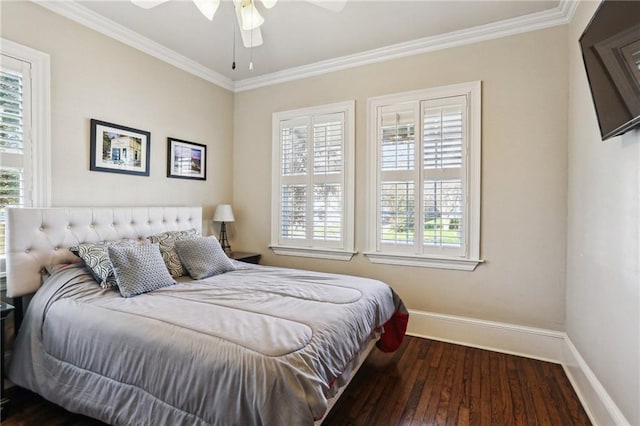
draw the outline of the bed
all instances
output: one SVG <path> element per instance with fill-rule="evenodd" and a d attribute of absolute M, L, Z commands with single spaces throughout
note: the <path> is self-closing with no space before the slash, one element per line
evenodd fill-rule
<path fill-rule="evenodd" d="M 177 278 L 177 283 L 131 297 L 122 297 L 116 289 L 102 288 L 88 269 L 68 248 L 79 244 L 126 239 L 145 241 L 148 237 L 169 231 L 202 230 L 201 207 L 137 207 L 129 208 L 55 208 L 7 209 L 7 291 L 10 298 L 34 293 L 15 341 L 9 377 L 12 381 L 73 412 L 84 414 L 115 425 L 309 425 L 321 422 L 332 402 L 376 342 L 381 350 L 394 351 L 402 341 L 408 318 L 401 300 L 385 283 L 365 278 L 245 264 L 234 261 L 232 270 L 203 279 Z"/>

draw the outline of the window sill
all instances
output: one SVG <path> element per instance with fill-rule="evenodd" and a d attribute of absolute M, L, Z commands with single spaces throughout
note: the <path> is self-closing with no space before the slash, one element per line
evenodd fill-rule
<path fill-rule="evenodd" d="M 278 246 L 273 245 L 269 247 L 276 255 L 294 256 L 316 258 L 345 261 L 350 261 L 353 256 L 357 252 L 350 251 L 331 249 L 308 248 L 304 247 Z"/>
<path fill-rule="evenodd" d="M 484 263 L 484 260 L 476 259 L 477 260 L 448 257 L 427 257 L 411 255 L 406 255 L 382 253 L 369 252 L 363 254 L 373 263 L 408 266 L 410 266 L 467 271 L 473 271 L 480 263 Z"/>

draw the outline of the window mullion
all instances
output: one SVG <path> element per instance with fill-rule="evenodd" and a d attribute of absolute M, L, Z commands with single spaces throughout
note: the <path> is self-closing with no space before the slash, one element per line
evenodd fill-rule
<path fill-rule="evenodd" d="M 382 247 L 382 234 L 383 230 L 382 219 L 382 200 L 382 189 L 383 173 L 381 165 L 382 159 L 382 107 L 376 108 L 375 121 L 376 130 L 374 139 L 376 155 L 375 156 L 376 161 L 375 168 L 376 172 L 374 197 L 375 197 L 374 203 L 375 209 L 375 246 L 375 251 L 381 251 Z"/>
<path fill-rule="evenodd" d="M 424 254 L 424 246 L 423 242 L 424 238 L 424 203 L 423 186 L 424 182 L 423 169 L 423 153 L 424 149 L 423 134 L 422 103 L 416 101 L 415 112 L 416 119 L 415 130 L 415 161 L 416 181 L 415 185 L 416 191 L 415 197 L 416 199 L 416 209 L 415 218 L 416 222 L 414 234 L 417 254 Z"/>
<path fill-rule="evenodd" d="M 283 208 L 283 186 L 286 182 L 283 172 L 283 150 L 284 152 L 283 129 L 284 125 L 283 121 L 278 121 L 277 146 L 278 150 L 277 157 L 278 176 L 276 181 L 275 176 L 273 184 L 278 183 L 272 187 L 272 191 L 277 191 L 278 196 L 277 207 L 275 210 L 272 206 L 272 211 L 277 211 L 278 218 L 277 225 L 275 232 L 272 228 L 272 234 L 277 236 L 277 241 L 281 242 L 283 238 L 283 215 L 284 217 Z M 272 165 L 275 171 L 275 164 Z M 274 156 L 275 154 L 275 148 L 274 150 Z M 274 202 L 272 198 L 272 204 Z"/>
<path fill-rule="evenodd" d="M 341 186 L 344 182 L 344 179 L 342 174 L 335 173 L 335 174 L 326 175 L 322 174 L 316 174 L 314 177 L 314 184 L 318 185 L 319 184 L 341 184 Z"/>
<path fill-rule="evenodd" d="M 307 123 L 307 178 L 306 182 L 307 186 L 307 204 L 306 213 L 307 232 L 306 236 L 307 244 L 309 247 L 313 246 L 314 218 L 313 219 L 314 207 L 314 194 L 315 174 L 314 163 L 315 159 L 314 155 L 315 137 L 313 125 L 315 120 L 311 117 Z"/>
<path fill-rule="evenodd" d="M 459 169 L 459 178 L 462 183 L 463 199 L 462 223 L 463 227 L 462 242 L 462 246 L 464 251 L 463 255 L 467 258 L 470 254 L 470 249 L 469 240 L 471 237 L 470 219 L 472 214 L 471 209 L 469 194 L 472 183 L 469 179 L 469 173 L 471 161 L 470 154 L 471 143 L 469 143 L 470 137 L 470 126 L 471 114 L 468 113 L 469 109 L 469 97 L 465 95 L 463 102 L 463 110 L 468 112 L 464 117 L 462 128 L 463 139 L 465 142 L 462 147 L 462 155 L 464 167 Z"/>
<path fill-rule="evenodd" d="M 394 170 L 392 171 L 380 171 L 380 182 L 391 181 L 415 181 L 416 177 L 416 170 Z"/>

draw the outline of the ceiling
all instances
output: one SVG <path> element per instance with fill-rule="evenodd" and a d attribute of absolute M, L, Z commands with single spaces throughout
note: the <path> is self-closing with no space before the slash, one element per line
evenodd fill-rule
<path fill-rule="evenodd" d="M 495 38 L 502 31 L 520 32 L 517 28 L 534 29 L 559 24 L 553 20 L 566 15 L 567 0 L 482 0 L 470 1 L 458 0 L 442 1 L 348 0 L 342 12 L 333 12 L 303 0 L 281 0 L 271 9 L 265 9 L 258 0 L 257 6 L 265 21 L 261 28 L 264 45 L 250 49 L 244 48 L 239 35 L 232 2 L 223 0 L 212 21 L 207 20 L 190 0 L 171 0 L 146 11 L 126 0 L 110 1 L 91 0 L 39 1 L 39 4 L 83 23 L 101 27 L 96 29 L 143 50 L 158 52 L 156 56 L 185 68 L 193 68 L 193 72 L 231 89 L 292 78 L 297 73 L 310 73 L 346 67 L 424 51 L 440 43 L 450 43 L 470 37 Z M 232 70 L 234 37 L 235 30 L 236 69 Z M 253 70 L 248 69 L 251 57 L 254 65 Z"/>

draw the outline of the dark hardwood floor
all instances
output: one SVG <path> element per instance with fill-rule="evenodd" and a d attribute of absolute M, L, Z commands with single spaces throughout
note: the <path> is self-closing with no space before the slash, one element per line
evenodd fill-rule
<path fill-rule="evenodd" d="M 349 387 L 329 414 L 323 425 L 563 425 L 591 425 L 590 421 L 561 366 L 556 364 L 469 347 L 408 336 L 399 350 L 391 354 L 374 351 L 363 365 Z"/>
<path fill-rule="evenodd" d="M 586 414 L 560 365 L 468 347 L 412 337 L 407 337 L 401 348 L 394 353 L 386 354 L 376 350 L 371 354 L 339 401 L 323 422 L 323 426 L 373 425 L 591 425 Z M 98 421 L 68 412 L 27 391 L 19 390 L 13 394 L 14 400 L 8 417 L 1 422 L 3 426 L 59 425 L 74 426 L 103 425 Z"/>

